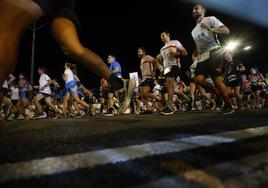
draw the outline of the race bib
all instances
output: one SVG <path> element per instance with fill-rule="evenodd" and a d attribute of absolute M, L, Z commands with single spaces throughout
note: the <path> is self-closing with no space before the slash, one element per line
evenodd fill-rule
<path fill-rule="evenodd" d="M 164 75 L 165 75 L 170 72 L 171 72 L 172 67 L 168 67 L 164 69 Z"/>
<path fill-rule="evenodd" d="M 232 82 L 237 80 L 237 76 L 234 74 L 230 75 L 229 75 L 227 79 L 228 79 L 228 82 Z"/>

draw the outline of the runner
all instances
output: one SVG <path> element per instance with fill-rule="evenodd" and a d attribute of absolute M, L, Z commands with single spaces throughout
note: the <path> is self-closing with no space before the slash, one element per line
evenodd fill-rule
<path fill-rule="evenodd" d="M 153 100 L 155 99 L 155 94 L 154 96 L 153 90 L 155 85 L 154 82 L 155 70 L 158 69 L 159 69 L 161 73 L 163 70 L 162 66 L 151 56 L 146 54 L 146 49 L 143 47 L 139 47 L 138 50 L 138 56 L 141 60 L 140 64 L 140 68 L 142 76 L 142 80 L 139 88 L 140 90 L 141 99 L 146 108 L 141 110 L 141 113 L 152 113 L 152 107 L 149 103 L 148 100 L 149 98 Z"/>
<path fill-rule="evenodd" d="M 195 42 L 196 46 L 196 50 L 193 54 L 194 60 L 198 63 L 195 72 L 195 79 L 196 83 L 204 87 L 208 88 L 219 97 L 219 96 L 223 96 L 224 101 L 225 105 L 222 111 L 223 114 L 230 114 L 234 112 L 234 110 L 231 105 L 229 98 L 230 93 L 228 89 L 223 82 L 222 70 L 223 60 L 223 52 L 216 34 L 229 34 L 230 30 L 219 20 L 213 16 L 209 17 L 205 17 L 206 8 L 202 5 L 198 4 L 193 7 L 193 17 L 197 23 L 195 27 L 192 32 L 192 36 Z M 212 78 L 214 83 L 215 83 L 216 87 L 210 84 L 206 83 L 206 79 L 210 76 Z"/>
<path fill-rule="evenodd" d="M 178 40 L 171 40 L 170 36 L 171 37 L 169 32 L 166 31 L 161 33 L 161 39 L 164 44 L 165 44 L 163 48 L 160 50 L 160 54 L 161 54 L 160 58 L 163 63 L 164 71 L 164 75 L 166 79 L 166 81 L 168 92 L 168 99 L 166 107 L 165 107 L 161 113 L 165 115 L 169 115 L 174 113 L 172 109 L 173 103 L 174 88 L 175 80 L 179 75 L 180 67 L 181 69 L 180 60 L 179 56 L 184 56 L 188 55 L 187 51 L 185 49 L 182 45 Z"/>

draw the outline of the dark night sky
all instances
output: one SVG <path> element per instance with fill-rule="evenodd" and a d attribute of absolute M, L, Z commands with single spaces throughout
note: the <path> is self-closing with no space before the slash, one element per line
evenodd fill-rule
<path fill-rule="evenodd" d="M 123 75 L 128 75 L 129 72 L 139 71 L 139 61 L 136 50 L 138 46 L 145 46 L 151 55 L 157 55 L 160 49 L 163 45 L 160 39 L 160 33 L 164 30 L 169 30 L 172 34 L 172 38 L 180 41 L 188 51 L 191 54 L 194 49 L 194 43 L 191 37 L 191 31 L 196 24 L 191 15 L 193 3 L 185 3 L 178 0 L 166 0 L 162 2 L 147 0 L 126 1 L 123 3 L 120 1 L 100 1 L 89 6 L 87 1 L 80 1 L 77 2 L 76 12 L 81 21 L 81 25 L 78 30 L 81 41 L 85 46 L 99 54 L 105 61 L 109 53 L 115 54 L 118 58 L 123 70 Z M 231 29 L 231 35 L 227 37 L 221 37 L 222 41 L 226 41 L 231 38 L 243 38 L 245 44 L 250 44 L 254 48 L 249 52 L 236 54 L 239 58 L 246 66 L 250 66 L 254 65 L 259 67 L 263 73 L 268 72 L 268 66 L 266 61 L 268 58 L 266 44 L 268 40 L 267 33 L 268 29 L 244 21 L 221 13 L 208 10 L 207 15 L 213 15 L 218 18 Z M 56 77 L 59 78 L 63 71 L 64 62 L 69 59 L 62 54 L 60 49 L 50 35 L 46 19 L 41 19 L 37 24 L 46 24 L 46 28 L 39 30 L 37 34 L 36 47 L 36 64 L 35 69 L 39 66 L 46 66 L 52 78 Z M 31 46 L 31 32 L 29 29 L 22 38 L 20 54 L 16 71 L 30 72 Z M 83 83 L 91 88 L 99 86 L 99 78 L 90 73 L 83 67 L 79 65 L 78 74 Z M 184 70 L 190 66 L 191 62 L 191 56 L 181 59 L 183 68 L 182 77 L 184 77 Z M 35 82 L 39 76 L 35 73 Z"/>

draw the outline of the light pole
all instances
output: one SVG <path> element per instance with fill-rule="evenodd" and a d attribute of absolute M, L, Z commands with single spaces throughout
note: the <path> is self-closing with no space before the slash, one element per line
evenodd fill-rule
<path fill-rule="evenodd" d="M 45 26 L 44 25 L 44 24 L 36 28 L 36 22 L 34 22 L 31 28 L 30 26 L 30 30 L 31 29 L 33 33 L 32 34 L 32 45 L 31 60 L 31 66 L 30 79 L 30 83 L 33 84 L 34 73 L 35 59 L 35 48 L 36 32 Z"/>

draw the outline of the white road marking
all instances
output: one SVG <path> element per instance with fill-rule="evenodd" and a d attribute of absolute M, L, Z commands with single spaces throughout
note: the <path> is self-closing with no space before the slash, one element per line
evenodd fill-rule
<path fill-rule="evenodd" d="M 0 182 L 3 182 L 16 179 L 36 177 L 47 175 L 50 175 L 73 171 L 85 168 L 92 168 L 100 165 L 113 164 L 146 157 L 171 153 L 183 151 L 202 147 L 225 143 L 231 143 L 243 139 L 265 135 L 268 133 L 268 126 L 266 127 L 262 127 L 252 128 L 235 131 L 231 131 L 209 135 L 201 135 L 165 141 L 142 144 L 110 149 L 74 154 L 46 158 L 23 162 L 13 163 L 0 165 Z"/>

